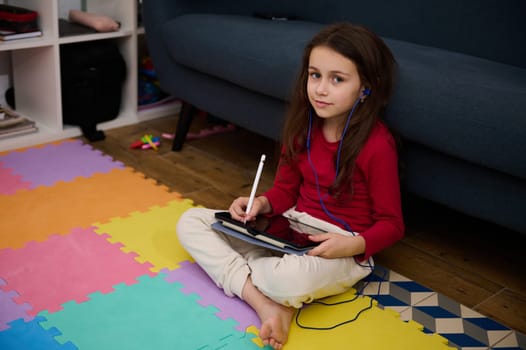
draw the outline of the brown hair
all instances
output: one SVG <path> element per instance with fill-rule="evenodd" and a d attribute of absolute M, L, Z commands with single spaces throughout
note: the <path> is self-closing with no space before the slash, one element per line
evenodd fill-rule
<path fill-rule="evenodd" d="M 293 90 L 283 129 L 282 140 L 285 151 L 283 162 L 293 163 L 297 155 L 306 149 L 306 142 L 309 125 L 309 115 L 311 108 L 307 92 L 307 87 L 309 60 L 312 49 L 319 46 L 326 46 L 353 61 L 356 66 L 362 85 L 372 91 L 363 103 L 358 104 L 349 123 L 348 129 L 342 140 L 342 147 L 337 178 L 332 186 L 331 192 L 338 193 L 344 184 L 350 185 L 350 181 L 346 183 L 343 179 L 350 179 L 353 171 L 355 161 L 361 149 L 377 121 L 382 119 L 393 90 L 396 62 L 391 52 L 382 39 L 365 27 L 348 23 L 336 23 L 325 27 L 311 39 L 304 50 L 300 71 Z M 321 127 L 323 120 L 312 111 L 312 128 Z"/>

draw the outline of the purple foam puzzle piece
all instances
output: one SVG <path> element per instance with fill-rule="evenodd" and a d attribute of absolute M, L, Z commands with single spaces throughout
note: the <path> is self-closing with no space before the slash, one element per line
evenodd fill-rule
<path fill-rule="evenodd" d="M 13 298 L 20 296 L 14 291 L 6 292 L 0 289 L 0 331 L 7 329 L 9 327 L 8 323 L 13 321 L 19 319 L 23 318 L 26 322 L 31 320 L 34 318 L 27 315 L 27 310 L 31 309 L 30 305 L 26 303 L 22 304 L 18 304 L 14 302 Z M 0 286 L 5 285 L 5 281 L 0 278 Z"/>
<path fill-rule="evenodd" d="M 96 173 L 106 173 L 116 168 L 122 168 L 125 166 L 120 162 L 114 161 L 111 157 L 103 155 L 100 151 L 94 150 L 91 146 L 84 144 L 79 140 L 67 141 L 56 144 L 48 144 L 44 146 L 35 148 L 30 148 L 26 150 L 10 152 L 4 155 L 0 156 L 0 160 L 6 168 L 13 168 L 13 173 L 21 175 L 23 180 L 31 183 L 31 189 L 41 185 L 50 186 L 59 181 L 70 181 L 77 177 L 89 177 Z"/>
<path fill-rule="evenodd" d="M 205 306 L 212 305 L 221 311 L 215 314 L 222 319 L 231 318 L 238 322 L 237 330 L 245 331 L 247 327 L 254 325 L 258 328 L 262 325 L 255 312 L 251 307 L 239 298 L 226 296 L 220 288 L 216 286 L 210 278 L 198 264 L 187 261 L 182 261 L 178 269 L 172 270 L 164 269 L 162 272 L 166 274 L 166 281 L 171 283 L 178 282 L 184 286 L 181 291 L 187 294 L 194 293 L 200 296 L 199 304 Z"/>

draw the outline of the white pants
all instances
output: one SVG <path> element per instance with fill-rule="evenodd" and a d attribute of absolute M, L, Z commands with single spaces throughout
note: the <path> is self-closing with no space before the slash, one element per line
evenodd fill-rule
<path fill-rule="evenodd" d="M 352 257 L 331 259 L 305 255 L 284 254 L 254 245 L 214 230 L 210 227 L 216 220 L 213 215 L 217 210 L 202 208 L 192 208 L 183 213 L 177 224 L 177 233 L 181 243 L 189 253 L 218 286 L 223 289 L 226 295 L 242 297 L 242 289 L 249 275 L 254 285 L 266 296 L 281 304 L 297 308 L 316 299 L 344 292 L 372 272 L 372 259 L 358 265 Z M 291 209 L 284 214 L 300 221 L 323 229 L 329 232 L 336 232 L 351 235 L 335 225 Z"/>

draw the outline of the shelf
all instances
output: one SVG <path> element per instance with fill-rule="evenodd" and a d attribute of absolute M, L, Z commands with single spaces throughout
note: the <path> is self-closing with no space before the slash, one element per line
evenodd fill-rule
<path fill-rule="evenodd" d="M 60 140 L 66 138 L 81 136 L 81 131 L 77 128 L 72 128 L 68 130 L 59 130 L 52 128 L 50 128 L 42 124 L 37 122 L 38 131 L 29 134 L 17 135 L 0 139 L 0 151 L 4 151 L 19 148 Z"/>
<path fill-rule="evenodd" d="M 42 37 L 19 39 L 9 41 L 0 41 L 0 51 L 8 51 L 38 47 L 51 46 L 54 44 L 54 40 L 49 38 L 43 35 Z"/>
<path fill-rule="evenodd" d="M 35 121 L 39 130 L 35 133 L 19 135 L 0 139 L 0 151 L 15 149 L 82 135 L 79 127 L 63 125 L 60 59 L 60 47 L 65 44 L 110 39 L 115 41 L 126 63 L 127 77 L 123 85 L 121 105 L 119 114 L 114 120 L 97 124 L 98 130 L 106 130 L 178 113 L 180 109 L 180 101 L 175 101 L 148 107 L 138 106 L 138 67 L 139 45 L 144 44 L 145 34 L 144 28 L 137 25 L 137 5 L 135 1 L 123 0 L 83 0 L 79 3 L 85 4 L 85 12 L 104 14 L 120 22 L 122 27 L 119 31 L 107 33 L 90 33 L 59 37 L 59 5 L 63 0 L 9 0 L 4 3 L 36 10 L 39 14 L 39 26 L 43 33 L 42 37 L 13 40 L 8 42 L 0 42 L 0 52 L 10 55 L 11 67 L 10 76 L 14 86 L 17 111 Z"/>
<path fill-rule="evenodd" d="M 108 39 L 125 37 L 134 35 L 133 30 L 122 30 L 117 32 L 105 33 L 101 33 L 85 34 L 69 36 L 61 37 L 59 39 L 59 44 L 63 44 L 81 42 Z"/>

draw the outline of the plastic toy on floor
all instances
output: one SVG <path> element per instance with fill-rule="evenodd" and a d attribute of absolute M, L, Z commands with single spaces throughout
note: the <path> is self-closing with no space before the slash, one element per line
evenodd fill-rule
<path fill-rule="evenodd" d="M 159 146 L 160 146 L 160 137 L 153 137 L 153 135 L 144 135 L 141 139 L 134 142 L 130 145 L 131 150 L 132 149 L 142 149 L 144 150 L 153 148 L 153 149 L 157 151 Z"/>

